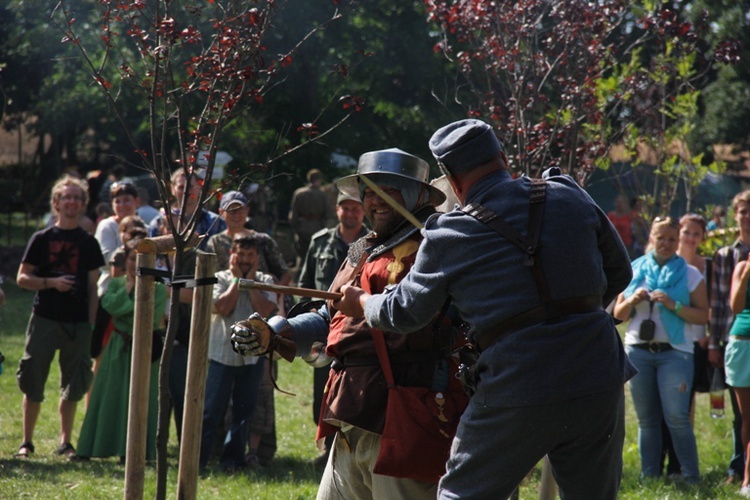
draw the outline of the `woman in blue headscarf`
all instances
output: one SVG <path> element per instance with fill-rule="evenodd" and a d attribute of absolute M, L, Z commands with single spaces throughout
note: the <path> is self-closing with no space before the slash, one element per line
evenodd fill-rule
<path fill-rule="evenodd" d="M 629 382 L 639 425 L 639 447 L 643 477 L 661 477 L 662 418 L 666 421 L 682 470 L 682 480 L 696 484 L 700 479 L 696 443 L 689 417 L 689 404 L 693 374 L 693 338 L 686 335 L 686 324 L 705 324 L 708 316 L 707 288 L 702 273 L 677 254 L 680 226 L 676 218 L 656 218 L 651 227 L 647 254 L 633 261 L 633 278 L 630 284 L 618 298 L 613 313 L 617 319 L 629 321 L 625 336 L 626 353 L 640 372 Z"/>

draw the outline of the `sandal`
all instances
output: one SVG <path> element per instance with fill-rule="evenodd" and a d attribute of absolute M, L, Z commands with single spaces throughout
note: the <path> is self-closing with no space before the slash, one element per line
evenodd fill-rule
<path fill-rule="evenodd" d="M 63 456 L 67 458 L 72 459 L 76 457 L 76 452 L 74 448 L 71 443 L 67 442 L 59 445 L 56 451 L 57 455 Z"/>
<path fill-rule="evenodd" d="M 35 447 L 31 441 L 26 441 L 19 446 L 18 451 L 14 454 L 14 458 L 27 458 L 35 452 Z"/>

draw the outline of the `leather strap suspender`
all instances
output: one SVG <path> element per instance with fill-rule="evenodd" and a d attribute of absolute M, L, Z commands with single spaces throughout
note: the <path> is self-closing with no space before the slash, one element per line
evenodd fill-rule
<path fill-rule="evenodd" d="M 529 203 L 530 203 L 527 233 L 526 237 L 509 224 L 500 216 L 491 210 L 479 204 L 469 204 L 463 207 L 462 211 L 474 217 L 485 224 L 519 248 L 524 254 L 524 266 L 531 266 L 537 288 L 540 303 L 546 307 L 551 301 L 549 290 L 541 264 L 541 257 L 538 252 L 547 186 L 545 179 L 531 179 Z"/>
<path fill-rule="evenodd" d="M 476 334 L 474 341 L 480 353 L 491 345 L 514 331 L 539 323 L 554 321 L 565 315 L 586 313 L 601 310 L 601 297 L 595 295 L 569 298 L 552 301 L 542 267 L 539 251 L 539 241 L 546 194 L 546 181 L 542 179 L 531 179 L 530 203 L 527 236 L 523 236 L 498 215 L 481 205 L 467 205 L 462 210 L 485 224 L 519 248 L 525 254 L 524 265 L 531 266 L 541 304 L 490 327 L 487 331 Z"/>

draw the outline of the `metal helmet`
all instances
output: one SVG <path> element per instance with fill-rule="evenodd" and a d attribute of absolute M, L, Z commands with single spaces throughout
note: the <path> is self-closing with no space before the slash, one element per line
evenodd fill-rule
<path fill-rule="evenodd" d="M 415 181 L 423 185 L 428 191 L 430 204 L 437 206 L 445 202 L 445 194 L 435 187 L 429 184 L 429 166 L 426 161 L 397 148 L 368 152 L 360 156 L 358 164 L 357 173 L 339 179 L 336 184 L 340 192 L 351 197 L 360 199 L 359 184 L 359 176 L 364 175 L 384 174 L 397 176 Z"/>

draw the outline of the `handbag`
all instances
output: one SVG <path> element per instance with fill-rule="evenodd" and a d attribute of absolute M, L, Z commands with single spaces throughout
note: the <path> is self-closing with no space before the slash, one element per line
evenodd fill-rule
<path fill-rule="evenodd" d="M 383 332 L 373 329 L 372 334 L 375 346 L 388 388 L 388 397 L 380 450 L 373 469 L 374 473 L 395 477 L 411 479 L 436 484 L 445 472 L 445 467 L 460 418 L 468 403 L 468 399 L 459 386 L 455 391 L 452 386 L 446 391 L 436 391 L 427 387 L 406 387 L 395 384 Z"/>

